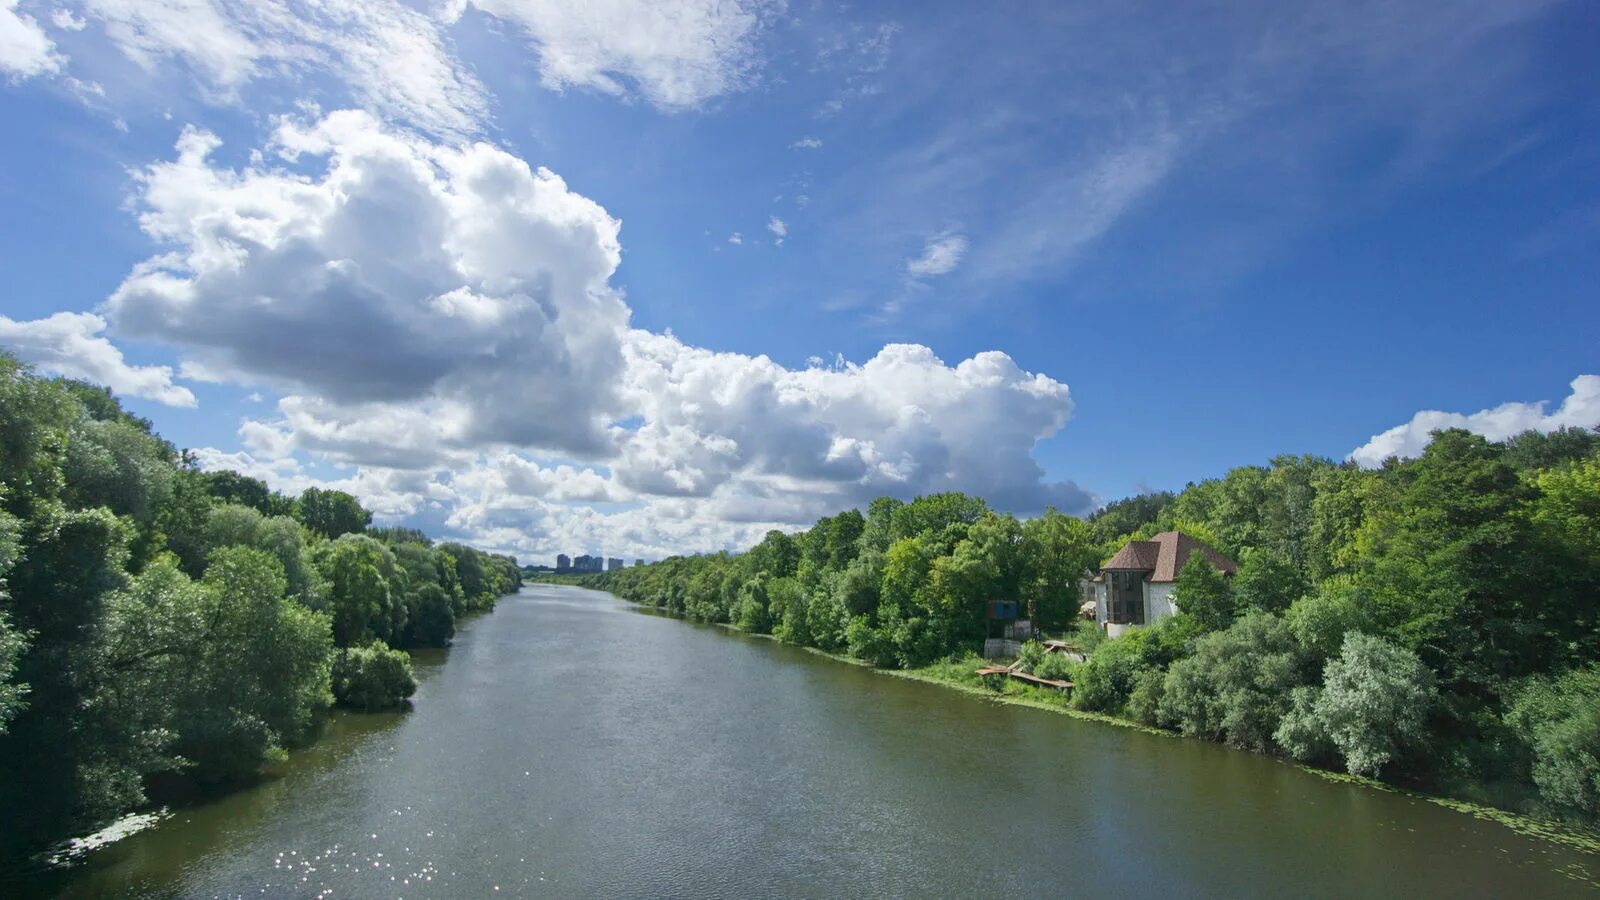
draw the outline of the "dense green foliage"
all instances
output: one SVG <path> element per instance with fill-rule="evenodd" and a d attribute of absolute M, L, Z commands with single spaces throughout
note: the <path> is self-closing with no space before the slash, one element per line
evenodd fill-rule
<path fill-rule="evenodd" d="M 99 823 L 144 802 L 157 779 L 223 782 L 252 774 L 313 734 L 320 715 L 336 698 L 363 708 L 392 706 L 414 689 L 406 654 L 388 647 L 441 646 L 450 639 L 457 616 L 488 606 L 521 583 L 516 561 L 456 544 L 435 546 L 419 533 L 396 529 L 363 533 L 372 516 L 348 493 L 314 488 L 293 499 L 237 472 L 203 472 L 103 390 L 73 381 L 40 378 L 0 352 L 0 773 L 0 854 L 19 852 Z"/>
<path fill-rule="evenodd" d="M 588 581 L 637 602 L 894 667 L 949 666 L 977 650 L 986 633 L 985 600 L 1018 600 L 1044 632 L 1074 640 L 1089 656 L 1071 669 L 1029 646 L 1024 668 L 1071 676 L 1075 705 L 1262 752 L 1552 813 L 1600 821 L 1600 486 L 1600 435 L 1578 430 L 1523 434 L 1499 444 L 1457 429 L 1440 432 L 1420 457 L 1367 470 L 1321 458 L 1285 456 L 1170 492 L 1113 502 L 1085 521 L 1052 512 L 1026 521 L 992 513 L 976 498 L 944 493 L 906 503 L 885 497 L 792 535 L 774 531 L 748 553 L 682 557 L 594 576 Z M 1197 556 L 1180 573 L 1174 596 L 1181 613 L 1109 641 L 1075 626 L 1080 579 L 1128 540 L 1175 528 L 1205 541 L 1240 564 L 1230 579 Z"/>
<path fill-rule="evenodd" d="M 366 645 L 346 648 L 338 652 L 332 668 L 332 688 L 335 699 L 343 705 L 362 710 L 378 710 L 398 707 L 415 692 L 416 686 L 409 655 L 400 650 L 393 649 L 376 639 Z"/>

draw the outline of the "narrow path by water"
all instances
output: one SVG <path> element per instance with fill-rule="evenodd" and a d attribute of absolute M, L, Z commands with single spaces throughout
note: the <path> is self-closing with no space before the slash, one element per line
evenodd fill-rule
<path fill-rule="evenodd" d="M 338 715 L 327 737 L 262 784 L 171 818 L 95 854 L 78 870 L 36 888 L 69 897 L 461 897 L 465 896 L 808 897 L 1029 895 L 1207 897 L 1586 896 L 1600 870 L 1600 858 L 1407 797 L 1328 781 L 1276 761 L 1198 742 L 1174 740 L 983 700 L 633 609 L 608 595 L 569 587 L 533 586 L 465 627 L 450 650 L 419 659 L 421 686 L 409 715 Z"/>

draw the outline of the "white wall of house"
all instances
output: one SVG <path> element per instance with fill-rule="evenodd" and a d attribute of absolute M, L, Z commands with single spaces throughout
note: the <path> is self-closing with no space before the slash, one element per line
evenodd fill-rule
<path fill-rule="evenodd" d="M 1146 623 L 1153 623 L 1176 613 L 1177 609 L 1173 599 L 1175 585 L 1171 583 L 1146 583 Z"/>

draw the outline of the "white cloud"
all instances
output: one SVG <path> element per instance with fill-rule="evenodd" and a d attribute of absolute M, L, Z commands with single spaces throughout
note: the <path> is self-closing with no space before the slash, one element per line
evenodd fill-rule
<path fill-rule="evenodd" d="M 1546 414 L 1546 402 L 1510 402 L 1469 414 L 1428 410 L 1419 412 L 1408 422 L 1379 433 L 1349 455 L 1350 459 L 1365 467 L 1377 467 L 1390 456 L 1411 457 L 1419 455 L 1431 441 L 1433 430 L 1461 428 L 1497 441 L 1531 430 L 1546 432 L 1565 427 L 1592 428 L 1600 425 L 1600 375 L 1580 375 L 1570 383 L 1571 392 L 1556 411 Z"/>
<path fill-rule="evenodd" d="M 537 51 L 541 80 L 549 88 L 586 87 L 621 97 L 637 93 L 658 107 L 668 111 L 694 108 L 720 95 L 741 90 L 753 82 L 757 61 L 756 40 L 766 18 L 783 4 L 761 0 L 588 0 L 582 3 L 549 2 L 545 0 L 464 0 L 480 10 L 523 27 Z"/>
<path fill-rule="evenodd" d="M 785 222 L 776 216 L 770 216 L 767 228 L 775 237 L 775 244 L 781 245 L 788 235 L 788 228 Z"/>
<path fill-rule="evenodd" d="M 727 239 L 727 243 L 735 245 L 742 245 L 743 239 L 739 232 L 733 232 Z"/>
<path fill-rule="evenodd" d="M 1000 508 L 1087 510 L 1094 499 L 1069 482 L 1050 481 L 1032 455 L 1034 445 L 1061 430 L 1074 406 L 1066 384 L 1021 369 L 1004 353 L 980 353 L 951 367 L 918 345 L 890 345 L 864 363 L 788 369 L 769 359 L 695 348 L 670 335 L 629 329 L 629 310 L 609 281 L 620 260 L 619 222 L 550 173 L 489 145 L 452 146 L 390 129 L 365 112 L 336 112 L 314 122 L 284 121 L 249 167 L 233 169 L 214 161 L 217 138 L 203 131 L 185 130 L 175 158 L 137 172 L 134 202 L 141 226 L 165 250 L 136 266 L 104 305 L 114 329 L 178 346 L 193 376 L 276 390 L 276 409 L 240 423 L 241 452 L 206 450 L 205 465 L 239 467 L 288 491 L 323 482 L 352 491 L 385 517 L 429 524 L 480 544 L 548 556 L 585 547 L 633 557 L 740 546 L 772 527 L 795 528 L 878 495 L 963 490 L 985 496 Z M 319 481 L 312 465 L 333 465 L 349 474 Z M 788 228 L 775 217 L 768 226 L 780 237 Z"/>
<path fill-rule="evenodd" d="M 792 142 L 789 148 L 794 149 L 820 149 L 823 145 L 823 141 L 816 137 L 812 136 L 808 136 Z"/>
<path fill-rule="evenodd" d="M 280 410 L 304 441 L 336 455 L 356 458 L 382 447 L 387 460 L 497 442 L 603 454 L 608 444 L 603 427 L 614 413 L 627 308 L 607 282 L 619 261 L 618 224 L 597 204 L 569 191 L 560 177 L 483 143 L 453 148 L 387 129 L 368 114 L 346 110 L 312 123 L 282 122 L 268 151 L 316 172 L 300 175 L 262 163 L 237 171 L 211 162 L 218 139 L 195 129 L 183 132 L 176 160 L 152 165 L 137 175 L 139 222 L 149 236 L 173 249 L 137 265 L 105 305 L 118 332 L 181 344 L 201 370 L 244 383 L 266 382 L 299 392 L 280 401 Z"/>
<path fill-rule="evenodd" d="M 1046 376 L 1023 371 L 1004 353 L 986 351 L 951 368 L 922 345 L 890 344 L 864 364 L 790 370 L 766 358 L 692 348 L 672 336 L 632 330 L 625 348 L 629 400 L 646 422 L 625 444 L 613 471 L 619 481 L 643 493 L 712 496 L 725 487 L 747 494 L 757 489 L 768 498 L 821 498 L 823 507 L 854 505 L 881 494 L 904 496 L 943 490 L 964 490 L 984 495 L 1005 509 L 1034 510 L 1051 503 L 1074 512 L 1086 508 L 1088 495 L 1069 483 L 1049 483 L 1031 455 L 1035 443 L 1058 432 L 1074 408 L 1067 386 Z"/>
<path fill-rule="evenodd" d="M 19 0 L 0 0 L 0 72 L 16 79 L 59 72 L 66 59 L 57 52 L 55 46 L 32 17 L 18 11 Z"/>
<path fill-rule="evenodd" d="M 121 394 L 149 399 L 171 406 L 194 407 L 196 398 L 186 387 L 172 383 L 173 369 L 165 366 L 131 366 L 124 359 L 121 351 L 101 334 L 106 328 L 105 319 L 89 313 L 58 312 L 46 318 L 29 321 L 16 321 L 0 314 L 0 344 L 15 352 L 21 359 L 51 373 L 102 384 Z"/>
<path fill-rule="evenodd" d="M 396 0 L 125 0 L 85 0 L 85 12 L 104 25 L 106 35 L 131 60 L 150 71 L 167 59 L 180 61 L 218 101 L 235 101 L 241 88 L 256 79 L 327 70 L 345 82 L 355 103 L 388 119 L 444 136 L 477 134 L 488 115 L 488 98 L 481 84 L 455 58 L 436 21 Z"/>
<path fill-rule="evenodd" d="M 74 32 L 83 30 L 87 24 L 86 20 L 77 16 L 70 10 L 63 8 L 57 8 L 52 12 L 51 21 L 56 28 Z"/>
<path fill-rule="evenodd" d="M 906 270 L 909 275 L 919 278 L 944 275 L 955 269 L 960 262 L 968 247 L 968 240 L 962 235 L 945 232 L 928 239 L 920 256 L 907 260 Z"/>

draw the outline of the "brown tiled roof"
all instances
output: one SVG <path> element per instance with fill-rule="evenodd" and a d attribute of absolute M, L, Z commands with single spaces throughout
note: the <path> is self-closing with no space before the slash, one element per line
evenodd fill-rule
<path fill-rule="evenodd" d="M 1129 542 L 1102 566 L 1102 570 L 1123 569 L 1148 571 L 1147 579 L 1154 583 L 1174 582 L 1178 574 L 1194 552 L 1199 551 L 1220 571 L 1229 575 L 1235 574 L 1237 568 L 1235 563 L 1198 539 L 1176 531 L 1161 532 L 1148 540 Z"/>
<path fill-rule="evenodd" d="M 1101 568 L 1105 570 L 1120 569 L 1143 570 L 1154 570 L 1157 566 L 1160 545 L 1154 540 L 1134 540 L 1127 543 L 1109 560 Z"/>

